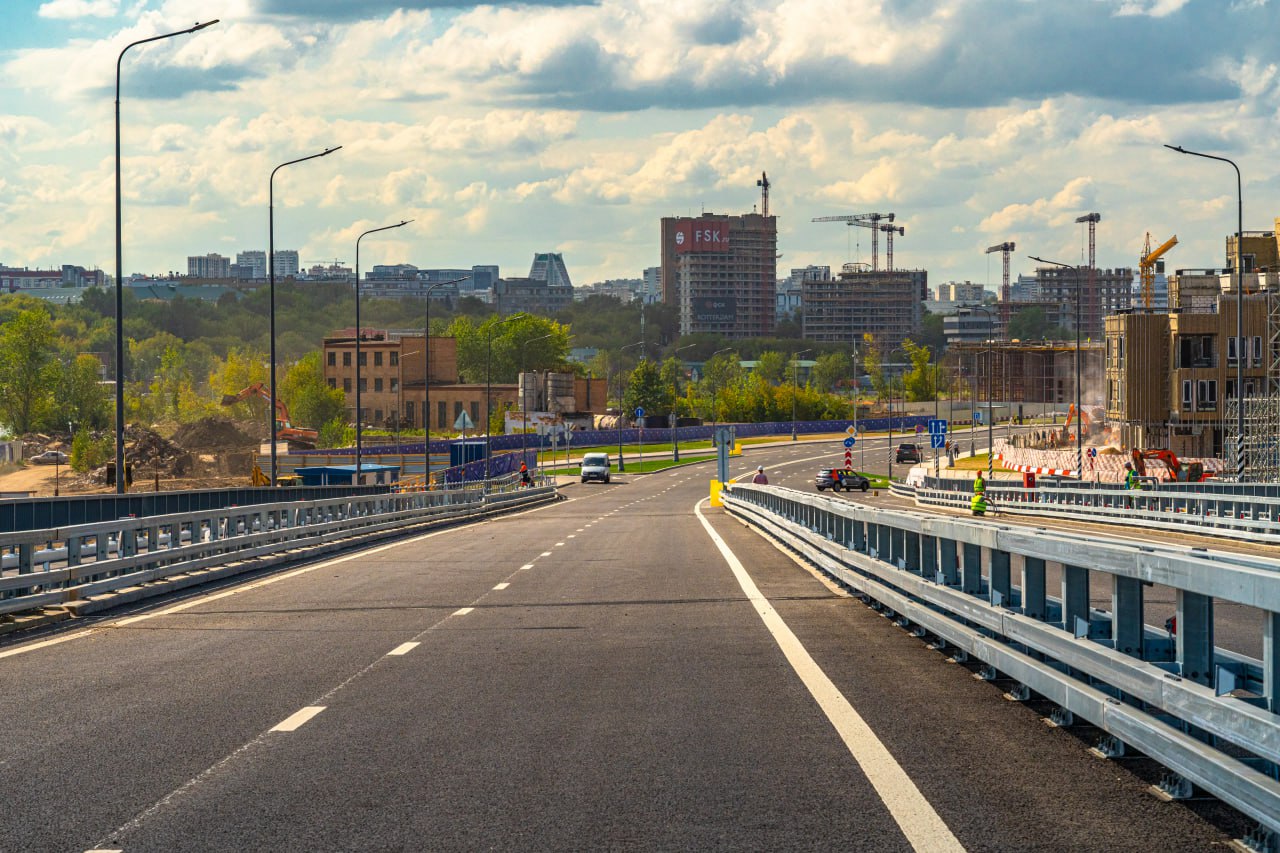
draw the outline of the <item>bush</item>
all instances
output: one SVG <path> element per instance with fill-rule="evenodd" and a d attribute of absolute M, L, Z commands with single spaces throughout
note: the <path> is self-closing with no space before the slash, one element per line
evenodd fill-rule
<path fill-rule="evenodd" d="M 70 463 L 72 469 L 80 473 L 85 473 L 104 464 L 114 451 L 114 443 L 109 437 L 94 439 L 88 431 L 82 429 L 73 436 Z"/>

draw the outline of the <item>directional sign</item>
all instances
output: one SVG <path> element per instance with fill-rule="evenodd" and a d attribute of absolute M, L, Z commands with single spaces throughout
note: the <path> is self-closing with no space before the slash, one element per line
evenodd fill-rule
<path fill-rule="evenodd" d="M 931 448 L 934 449 L 941 449 L 945 447 L 946 439 L 945 434 L 930 434 Z"/>
<path fill-rule="evenodd" d="M 843 440 L 843 444 L 845 448 L 852 448 L 855 444 L 855 440 L 853 437 L 849 437 Z"/>
<path fill-rule="evenodd" d="M 635 418 L 643 418 L 645 414 L 645 410 L 641 407 L 637 407 L 635 410 Z"/>
<path fill-rule="evenodd" d="M 928 420 L 928 432 L 932 435 L 946 435 L 948 424 L 947 420 L 938 418 L 933 418 Z"/>

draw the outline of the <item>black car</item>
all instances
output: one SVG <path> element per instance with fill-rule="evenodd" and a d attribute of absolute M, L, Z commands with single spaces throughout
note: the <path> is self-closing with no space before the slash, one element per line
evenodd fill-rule
<path fill-rule="evenodd" d="M 898 446 L 895 456 L 895 462 L 900 463 L 919 463 L 921 459 L 920 445 L 908 443 L 903 443 Z"/>
<path fill-rule="evenodd" d="M 837 490 L 843 488 L 846 492 L 856 489 L 866 492 L 870 485 L 868 478 L 850 469 L 821 469 L 818 474 L 815 481 L 816 488 L 820 491 L 830 488 Z"/>

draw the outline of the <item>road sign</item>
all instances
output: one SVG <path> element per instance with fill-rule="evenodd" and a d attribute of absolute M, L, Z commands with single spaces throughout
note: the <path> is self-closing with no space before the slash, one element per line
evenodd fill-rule
<path fill-rule="evenodd" d="M 474 428 L 474 424 L 466 411 L 467 410 L 462 410 L 459 415 L 454 424 L 454 428 L 460 430 L 470 429 Z"/>
<path fill-rule="evenodd" d="M 983 412 L 980 410 L 974 410 L 973 413 L 972 422 L 975 424 L 980 424 L 984 423 Z"/>
<path fill-rule="evenodd" d="M 637 407 L 635 410 L 635 418 L 643 418 L 645 414 L 645 410 L 641 407 Z"/>
<path fill-rule="evenodd" d="M 850 451 L 845 451 L 845 468 L 852 468 L 852 455 Z"/>
<path fill-rule="evenodd" d="M 918 423 L 915 428 L 915 432 L 918 434 L 924 433 L 925 429 L 924 425 Z"/>
<path fill-rule="evenodd" d="M 845 448 L 852 448 L 855 444 L 855 440 L 852 436 L 848 438 L 844 439 L 843 444 Z"/>
<path fill-rule="evenodd" d="M 946 439 L 945 434 L 930 434 L 931 448 L 934 449 L 941 449 L 945 447 Z"/>
<path fill-rule="evenodd" d="M 948 423 L 946 419 L 933 418 L 928 420 L 928 432 L 932 435 L 945 435 L 947 431 Z"/>
<path fill-rule="evenodd" d="M 856 435 L 858 431 L 854 425 L 849 425 L 845 431 L 847 435 L 852 436 Z"/>

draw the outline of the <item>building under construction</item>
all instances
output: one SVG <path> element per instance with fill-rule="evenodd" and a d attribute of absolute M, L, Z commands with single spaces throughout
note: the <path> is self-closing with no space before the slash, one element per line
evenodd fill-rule
<path fill-rule="evenodd" d="M 991 398 L 1012 403 L 1062 404 L 1065 408 L 1076 401 L 1076 365 L 1074 341 L 957 342 L 947 349 L 946 362 L 949 373 L 957 384 L 956 393 L 978 400 L 987 398 L 989 386 Z M 1081 399 L 1083 405 L 1101 404 L 1104 347 L 1101 342 L 1082 342 L 1080 351 Z"/>
<path fill-rule="evenodd" d="M 859 345 L 867 333 L 871 335 L 886 354 L 900 346 L 906 338 L 919 338 L 922 324 L 922 293 L 927 293 L 927 273 L 922 270 L 872 270 L 861 264 L 847 263 L 835 278 L 816 280 L 806 280 L 801 283 L 803 312 L 802 335 L 806 341 Z"/>

